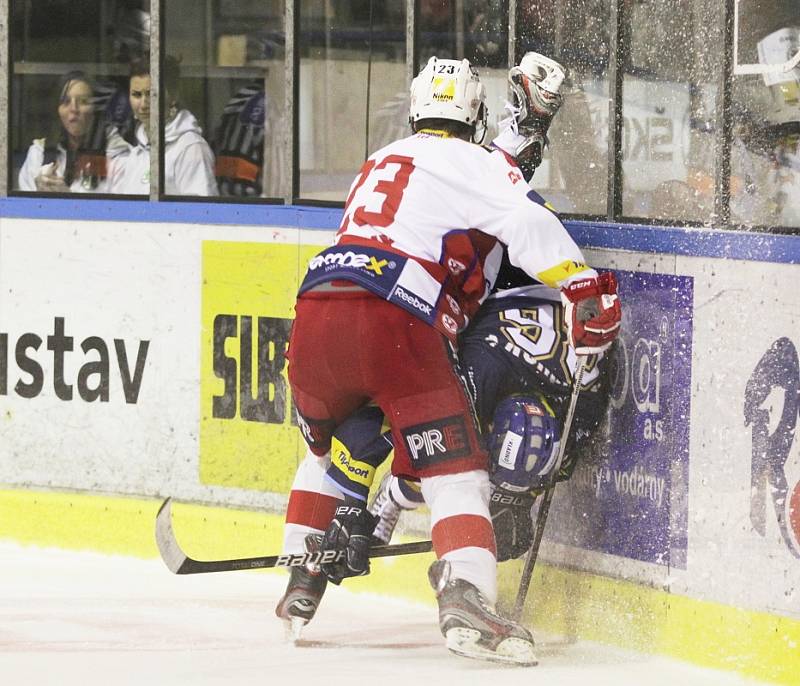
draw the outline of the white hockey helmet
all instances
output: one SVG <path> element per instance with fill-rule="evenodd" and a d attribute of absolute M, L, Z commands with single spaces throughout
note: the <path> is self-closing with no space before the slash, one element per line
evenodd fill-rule
<path fill-rule="evenodd" d="M 558 62 L 536 52 L 527 52 L 518 66 L 512 67 L 509 71 L 509 81 L 515 100 L 514 104 L 520 111 L 516 121 L 523 136 L 526 127 L 530 127 L 538 120 L 546 124 L 544 131 L 562 104 L 563 97 L 559 91 L 566 77 L 566 70 Z"/>
<path fill-rule="evenodd" d="M 524 55 L 519 65 L 511 68 L 508 77 L 513 99 L 513 109 L 512 130 L 524 139 L 513 152 L 526 180 L 530 180 L 537 167 L 541 164 L 545 148 L 549 143 L 547 133 L 553 118 L 562 104 L 563 98 L 560 89 L 566 77 L 566 70 L 557 62 L 536 52 L 529 52 Z"/>
<path fill-rule="evenodd" d="M 409 121 L 413 128 L 416 122 L 427 119 L 443 119 L 461 122 L 477 129 L 485 129 L 488 113 L 485 103 L 486 92 L 477 72 L 466 59 L 459 60 L 441 59 L 433 56 L 411 83 Z"/>

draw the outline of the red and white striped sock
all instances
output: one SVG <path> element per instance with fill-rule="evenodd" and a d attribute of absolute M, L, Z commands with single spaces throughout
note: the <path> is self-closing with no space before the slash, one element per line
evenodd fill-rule
<path fill-rule="evenodd" d="M 431 511 L 431 536 L 437 558 L 449 560 L 451 567 L 452 577 L 464 579 L 477 587 L 492 605 L 496 602 L 497 592 L 495 540 L 488 506 L 490 490 L 488 475 L 483 469 L 467 472 L 426 478 L 422 478 L 422 492 Z"/>
<path fill-rule="evenodd" d="M 311 533 L 323 533 L 334 516 L 335 507 L 343 496 L 325 477 L 325 472 L 330 463 L 330 453 L 323 457 L 318 457 L 309 450 L 305 458 L 298 467 L 289 497 L 284 531 L 283 554 L 305 553 L 304 544 L 305 536 Z"/>

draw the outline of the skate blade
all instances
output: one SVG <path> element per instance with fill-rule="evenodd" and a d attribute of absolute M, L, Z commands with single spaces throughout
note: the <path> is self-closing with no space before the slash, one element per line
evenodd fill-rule
<path fill-rule="evenodd" d="M 289 619 L 284 619 L 283 622 L 285 630 L 285 636 L 287 641 L 296 644 L 300 640 L 303 629 L 308 622 L 304 619 L 300 617 L 292 617 Z"/>
<path fill-rule="evenodd" d="M 523 639 L 512 637 L 503 640 L 494 651 L 490 650 L 479 644 L 480 634 L 478 630 L 465 627 L 456 627 L 447 631 L 446 638 L 446 646 L 452 652 L 463 657 L 519 666 L 536 666 L 538 662 L 531 643 Z"/>

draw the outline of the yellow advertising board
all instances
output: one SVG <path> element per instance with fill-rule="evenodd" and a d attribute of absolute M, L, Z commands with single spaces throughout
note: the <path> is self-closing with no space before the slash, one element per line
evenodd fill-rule
<path fill-rule="evenodd" d="M 257 243 L 222 241 L 203 241 L 202 257 L 201 404 L 199 443 L 199 479 L 204 484 L 288 493 L 298 463 L 305 453 L 305 445 L 294 418 L 286 373 L 286 352 L 298 286 L 310 258 L 320 250 L 320 246 L 300 245 L 296 243 Z"/>

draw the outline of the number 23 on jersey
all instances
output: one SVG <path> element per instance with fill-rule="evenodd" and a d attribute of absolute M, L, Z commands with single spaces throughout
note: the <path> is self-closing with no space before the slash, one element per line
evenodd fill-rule
<path fill-rule="evenodd" d="M 344 216 L 338 234 L 343 233 L 347 228 L 351 219 L 358 226 L 367 225 L 380 228 L 388 227 L 393 223 L 411 175 L 415 169 L 413 159 L 407 156 L 392 154 L 379 161 L 370 159 L 366 161 L 351 191 L 346 203 Z"/>

